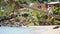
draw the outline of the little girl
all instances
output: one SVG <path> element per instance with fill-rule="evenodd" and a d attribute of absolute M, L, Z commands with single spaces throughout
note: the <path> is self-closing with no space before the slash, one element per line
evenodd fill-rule
<path fill-rule="evenodd" d="M 50 25 L 50 19 L 52 16 L 53 15 L 52 8 L 49 4 L 48 6 L 48 10 L 47 8 L 48 14 L 48 22 Z"/>

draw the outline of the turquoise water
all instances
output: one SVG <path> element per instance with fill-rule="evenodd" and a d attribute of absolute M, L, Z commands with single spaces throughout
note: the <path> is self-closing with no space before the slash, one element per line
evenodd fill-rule
<path fill-rule="evenodd" d="M 0 34 L 28 34 L 39 33 L 41 34 L 43 31 L 46 31 L 42 28 L 41 27 L 39 31 L 38 29 L 36 30 L 35 28 L 25 27 L 0 27 Z"/>

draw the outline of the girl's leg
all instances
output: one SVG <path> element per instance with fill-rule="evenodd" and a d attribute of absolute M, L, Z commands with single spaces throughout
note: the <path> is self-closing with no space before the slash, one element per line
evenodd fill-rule
<path fill-rule="evenodd" d="M 50 24 L 50 22 L 51 14 L 48 14 L 48 16 L 47 23 Z"/>

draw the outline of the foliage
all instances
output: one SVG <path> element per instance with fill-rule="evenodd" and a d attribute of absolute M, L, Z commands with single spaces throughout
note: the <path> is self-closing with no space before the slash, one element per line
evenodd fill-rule
<path fill-rule="evenodd" d="M 37 24 L 37 25 L 42 25 L 42 23 L 44 23 L 44 21 L 46 21 L 48 17 L 45 13 L 40 13 L 39 11 L 35 11 L 34 13 L 33 10 L 31 10 L 29 9 L 28 15 L 29 14 L 28 18 L 26 17 L 26 20 L 28 20 L 29 19 L 30 21 L 29 21 L 29 24 L 28 24 L 30 27 L 31 25 L 34 26 L 34 24 Z M 4 11 L 0 11 L 0 16 L 4 17 L 4 16 L 10 15 L 11 13 L 14 13 L 12 12 L 15 9 L 14 3 L 13 6 L 9 6 L 10 5 L 2 6 Z M 60 15 L 60 10 L 59 9 L 60 9 L 60 7 L 56 7 L 54 5 L 53 14 L 55 14 L 55 15 Z M 29 2 L 30 3 L 30 2 L 37 2 L 37 0 L 18 0 L 18 2 Z M 55 19 L 54 17 L 51 17 L 50 21 L 53 23 L 56 21 L 56 22 L 60 22 L 60 19 Z M 21 17 L 21 15 L 19 16 L 19 18 L 17 17 L 19 19 L 19 18 L 22 18 L 23 19 L 23 17 Z M 42 4 L 44 1 L 47 1 L 47 0 L 42 0 Z M 1 2 L 1 1 L 0 1 Z M 6 6 L 7 6 L 7 7 Z M 5 7 L 5 8 L 4 7 Z M 44 9 L 43 9 L 44 10 Z M 22 21 L 22 20 L 21 20 Z"/>

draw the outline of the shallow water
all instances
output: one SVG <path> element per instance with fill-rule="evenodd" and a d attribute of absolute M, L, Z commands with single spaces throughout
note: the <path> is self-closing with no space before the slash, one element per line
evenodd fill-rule
<path fill-rule="evenodd" d="M 31 34 L 35 32 L 38 32 L 45 31 L 41 29 L 41 31 L 39 31 L 33 28 L 25 27 L 0 27 L 0 34 Z"/>
<path fill-rule="evenodd" d="M 52 27 L 48 26 L 44 27 L 46 26 L 41 26 L 39 27 L 0 27 L 0 34 L 50 34 L 48 33 L 53 34 L 59 34 L 60 30 L 60 29 L 57 29 L 53 30 Z"/>

